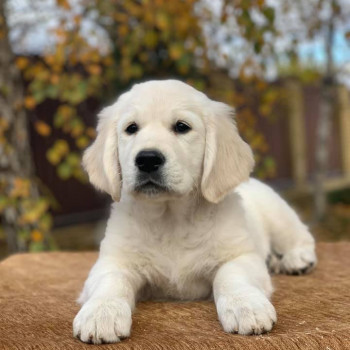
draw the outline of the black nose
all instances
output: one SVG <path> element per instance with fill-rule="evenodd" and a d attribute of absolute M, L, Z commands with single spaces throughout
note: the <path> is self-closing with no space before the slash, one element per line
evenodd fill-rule
<path fill-rule="evenodd" d="M 165 157 L 159 152 L 155 150 L 145 150 L 138 153 L 135 160 L 136 165 L 139 169 L 141 171 L 149 173 L 156 171 L 165 163 Z"/>

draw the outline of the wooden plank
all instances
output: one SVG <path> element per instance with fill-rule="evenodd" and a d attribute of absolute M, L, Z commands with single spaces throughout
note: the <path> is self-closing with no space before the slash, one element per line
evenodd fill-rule
<path fill-rule="evenodd" d="M 286 87 L 288 96 L 289 118 L 289 134 L 292 163 L 292 173 L 293 179 L 297 188 L 301 189 L 306 186 L 307 170 L 307 157 L 306 146 L 305 125 L 304 121 L 302 87 L 299 82 L 292 80 L 288 80 L 286 83 Z"/>
<path fill-rule="evenodd" d="M 285 198 L 292 199 L 297 198 L 301 196 L 308 195 L 312 195 L 314 191 L 314 185 L 312 182 L 308 182 L 301 188 L 294 188 L 294 187 L 284 190 L 281 191 L 281 192 Z M 326 192 L 330 192 L 342 189 L 348 187 L 350 187 L 350 178 L 347 178 L 339 176 L 340 177 L 329 178 L 325 180 L 324 185 L 324 189 Z"/>
<path fill-rule="evenodd" d="M 349 90 L 344 86 L 338 86 L 338 98 L 339 116 L 340 140 L 341 147 L 342 165 L 345 178 L 350 178 L 350 107 Z"/>

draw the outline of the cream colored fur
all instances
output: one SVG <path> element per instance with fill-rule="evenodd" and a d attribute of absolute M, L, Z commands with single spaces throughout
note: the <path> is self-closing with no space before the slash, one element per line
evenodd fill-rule
<path fill-rule="evenodd" d="M 234 122 L 232 108 L 210 99 L 186 84 L 173 80 L 149 82 L 137 85 L 120 97 L 116 103 L 100 112 L 97 140 L 86 151 L 83 162 L 92 183 L 98 188 L 111 194 L 115 201 L 101 246 L 99 258 L 89 275 L 79 300 L 82 306 L 73 323 L 74 334 L 83 341 L 92 343 L 115 342 L 130 335 L 133 309 L 137 300 L 148 298 L 190 300 L 214 297 L 219 319 L 225 331 L 243 334 L 259 334 L 270 330 L 276 320 L 275 310 L 269 299 L 273 290 L 265 261 L 273 272 L 300 273 L 309 271 L 316 263 L 313 238 L 292 209 L 270 188 L 258 181 L 248 178 L 254 163 L 251 149 L 240 137 Z M 135 165 L 135 156 L 143 149 L 157 149 L 167 158 L 162 170 L 165 182 L 169 191 L 147 195 L 136 191 L 138 169 Z M 180 120 L 191 126 L 192 130 L 185 134 L 174 134 L 173 125 Z M 138 133 L 130 135 L 125 132 L 126 126 L 135 121 L 139 127 Z"/>

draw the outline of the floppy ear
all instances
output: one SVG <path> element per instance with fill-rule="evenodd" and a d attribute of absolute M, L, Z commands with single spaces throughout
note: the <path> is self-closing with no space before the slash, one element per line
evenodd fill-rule
<path fill-rule="evenodd" d="M 206 116 L 207 120 L 206 127 L 206 145 L 204 159 L 203 173 L 201 185 L 202 195 L 210 202 L 217 203 L 229 192 L 240 183 L 248 179 L 251 172 L 254 166 L 254 160 L 252 151 L 248 144 L 243 141 L 238 132 L 234 119 L 234 112 L 232 108 L 222 103 L 218 102 L 210 101 L 211 104 L 209 108 L 210 114 Z"/>
<path fill-rule="evenodd" d="M 115 104 L 102 110 L 99 115 L 99 119 L 97 129 L 97 137 L 91 146 L 84 152 L 82 163 L 89 176 L 90 182 L 97 188 L 110 194 L 115 201 L 120 201 L 121 185 L 121 175 L 120 166 L 118 158 L 118 147 L 116 123 L 116 112 Z"/>

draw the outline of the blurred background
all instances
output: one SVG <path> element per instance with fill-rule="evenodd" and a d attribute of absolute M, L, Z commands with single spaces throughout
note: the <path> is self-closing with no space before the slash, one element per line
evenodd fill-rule
<path fill-rule="evenodd" d="M 81 153 L 95 138 L 96 115 L 100 109 L 116 100 L 117 96 L 137 82 L 152 79 L 176 78 L 185 81 L 213 98 L 235 106 L 240 132 L 254 150 L 257 164 L 254 176 L 262 179 L 279 191 L 294 207 L 311 228 L 318 240 L 350 240 L 350 2 L 346 0 L 154 0 L 0 0 L 0 258 L 17 251 L 68 250 L 97 249 L 103 234 L 110 203 L 108 196 L 97 192 L 90 186 L 80 165 Z"/>

